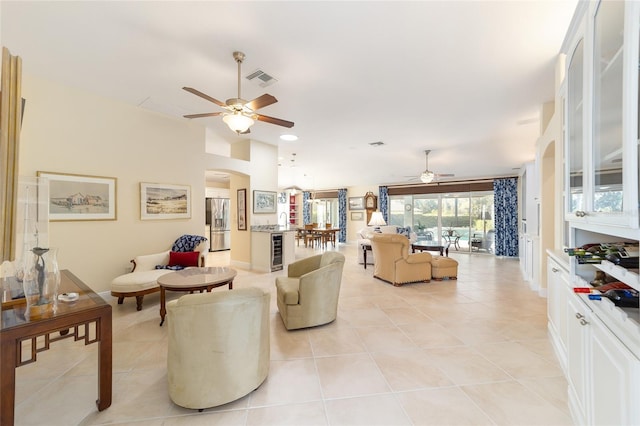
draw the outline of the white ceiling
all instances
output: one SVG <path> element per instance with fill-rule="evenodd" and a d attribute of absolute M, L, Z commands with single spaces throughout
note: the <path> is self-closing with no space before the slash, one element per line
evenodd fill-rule
<path fill-rule="evenodd" d="M 248 100 L 269 92 L 279 100 L 258 112 L 296 122 L 292 130 L 258 121 L 252 128 L 250 138 L 280 146 L 279 186 L 297 185 L 310 190 L 407 182 L 425 169 L 424 149 L 430 149 L 429 168 L 438 173 L 455 173 L 456 179 L 511 175 L 522 163 L 533 160 L 541 105 L 554 97 L 554 62 L 576 6 L 576 0 L 513 1 L 315 2 L 184 1 L 32 2 L 1 1 L 1 43 L 23 59 L 23 73 L 35 75 L 170 115 L 222 111 L 219 107 L 180 89 L 188 85 L 222 101 L 237 96 L 237 67 L 231 52 L 244 51 L 242 94 Z M 217 117 L 197 120 L 211 129 L 211 136 L 232 143 L 240 139 Z M 243 77 L 259 68 L 279 80 L 265 89 Z M 300 137 L 297 142 L 280 142 L 279 135 L 290 132 Z M 292 153 L 296 153 L 296 167 L 290 167 Z M 385 145 L 373 148 L 369 143 L 382 141 Z"/>

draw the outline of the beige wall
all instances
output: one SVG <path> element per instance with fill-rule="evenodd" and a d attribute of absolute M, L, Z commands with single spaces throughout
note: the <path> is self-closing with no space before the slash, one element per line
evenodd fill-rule
<path fill-rule="evenodd" d="M 348 207 L 348 198 L 353 197 L 362 197 L 369 191 L 373 192 L 378 198 L 378 211 L 379 209 L 379 186 L 354 186 L 347 188 L 347 242 L 351 242 L 355 243 L 359 237 L 357 234 L 360 230 L 367 226 L 366 221 L 366 212 L 364 209 L 363 211 L 365 219 L 361 221 L 351 221 L 351 211 Z"/>
<path fill-rule="evenodd" d="M 71 271 L 98 292 L 107 291 L 113 277 L 129 271 L 129 260 L 136 255 L 156 252 L 168 249 L 176 238 L 185 233 L 202 235 L 204 231 L 205 161 L 205 129 L 199 124 L 162 115 L 25 75 L 23 79 L 23 95 L 27 101 L 21 136 L 20 175 L 34 176 L 38 170 L 43 171 L 117 177 L 117 221 L 82 221 L 50 223 L 50 247 L 58 247 L 60 267 Z M 140 220 L 140 182 L 148 182 L 190 185 L 192 201 L 192 218 L 182 220 Z"/>

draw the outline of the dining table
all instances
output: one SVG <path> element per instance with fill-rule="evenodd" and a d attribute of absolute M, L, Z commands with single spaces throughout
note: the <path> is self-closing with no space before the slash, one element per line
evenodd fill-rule
<path fill-rule="evenodd" d="M 308 239 L 304 237 L 307 235 L 315 235 L 319 236 L 318 240 L 319 240 L 321 248 L 326 248 L 330 240 L 335 248 L 336 237 L 336 233 L 340 231 L 340 228 L 328 227 L 314 227 L 312 228 L 300 228 L 297 230 L 298 234 L 298 239 L 304 239 L 306 248 Z"/>

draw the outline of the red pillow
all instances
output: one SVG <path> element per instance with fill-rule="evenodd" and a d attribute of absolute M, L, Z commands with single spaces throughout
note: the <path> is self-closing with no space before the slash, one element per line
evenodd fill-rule
<path fill-rule="evenodd" d="M 199 254 L 201 253 L 195 251 L 191 252 L 176 252 L 170 251 L 170 257 L 168 266 L 181 266 L 185 267 L 194 266 L 199 266 Z"/>

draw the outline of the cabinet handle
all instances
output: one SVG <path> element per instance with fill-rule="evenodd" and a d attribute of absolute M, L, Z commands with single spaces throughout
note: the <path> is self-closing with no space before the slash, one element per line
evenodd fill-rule
<path fill-rule="evenodd" d="M 588 324 L 588 323 L 589 322 L 584 319 L 580 319 L 580 324 L 584 326 Z"/>
<path fill-rule="evenodd" d="M 583 317 L 585 316 L 580 313 L 576 313 L 575 316 L 578 319 L 580 319 L 585 318 Z"/>

